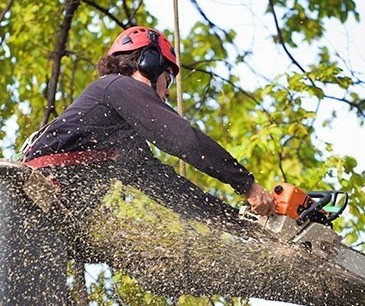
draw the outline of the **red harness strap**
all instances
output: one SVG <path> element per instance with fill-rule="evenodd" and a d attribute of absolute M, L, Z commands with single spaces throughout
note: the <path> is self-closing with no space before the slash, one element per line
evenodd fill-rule
<path fill-rule="evenodd" d="M 38 169 L 39 168 L 54 166 L 64 166 L 82 164 L 86 164 L 98 162 L 108 160 L 115 160 L 118 154 L 116 150 L 110 151 L 86 151 L 72 152 L 60 153 L 49 155 L 42 156 L 29 161 L 23 163 L 32 168 Z"/>

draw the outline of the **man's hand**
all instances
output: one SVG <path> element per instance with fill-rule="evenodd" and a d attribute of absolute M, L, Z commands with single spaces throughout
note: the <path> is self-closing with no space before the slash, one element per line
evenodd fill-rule
<path fill-rule="evenodd" d="M 274 214 L 275 212 L 275 201 L 271 193 L 267 192 L 262 186 L 255 182 L 254 182 L 251 187 L 249 191 L 246 195 L 247 200 L 251 206 L 251 211 L 259 215 L 265 216 Z"/>

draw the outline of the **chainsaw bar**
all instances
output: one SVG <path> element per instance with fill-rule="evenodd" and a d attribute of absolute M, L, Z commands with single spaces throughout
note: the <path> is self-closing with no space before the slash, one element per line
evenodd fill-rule
<path fill-rule="evenodd" d="M 275 215 L 268 217 L 260 217 L 257 222 L 262 226 L 280 239 L 287 241 L 289 243 L 293 243 L 301 246 L 312 254 L 325 259 L 331 258 L 334 262 L 350 272 L 360 277 L 365 278 L 365 259 L 364 254 L 348 247 L 341 243 L 341 237 L 333 231 L 331 227 L 320 223 L 307 221 L 304 225 L 298 225 L 297 222 L 289 217 L 281 215 Z"/>

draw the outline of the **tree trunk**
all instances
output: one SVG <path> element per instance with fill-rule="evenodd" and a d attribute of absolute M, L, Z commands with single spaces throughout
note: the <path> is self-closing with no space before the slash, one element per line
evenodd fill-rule
<path fill-rule="evenodd" d="M 83 254 L 85 260 L 106 262 L 114 268 L 123 270 L 136 278 L 143 287 L 161 295 L 174 296 L 189 294 L 200 296 L 213 295 L 255 297 L 309 305 L 339 305 L 344 306 L 365 305 L 365 280 L 339 267 L 331 258 L 336 252 L 336 245 L 328 249 L 328 257 L 324 258 L 313 255 L 297 244 L 289 244 L 285 241 L 281 241 L 262 229 L 258 223 L 237 219 L 237 210 L 232 208 L 228 215 L 226 210 L 208 207 L 205 208 L 212 211 L 207 215 L 212 217 L 215 209 L 215 218 L 199 219 L 200 210 L 186 203 L 176 203 L 176 205 L 185 205 L 186 215 L 196 216 L 191 218 L 181 216 L 142 195 L 134 189 L 123 187 L 125 201 L 115 200 L 104 204 L 93 217 L 87 227 L 87 241 Z M 195 196 L 190 189 L 190 196 Z"/>
<path fill-rule="evenodd" d="M 202 195 L 189 186 L 178 191 L 174 205 L 161 205 L 133 188 L 117 182 L 102 204 L 89 219 L 78 238 L 78 244 L 74 246 L 74 253 L 85 262 L 105 262 L 115 269 L 121 269 L 137 279 L 143 287 L 161 295 L 174 296 L 189 294 L 197 296 L 218 294 L 225 296 L 238 296 L 253 297 L 284 301 L 308 305 L 339 305 L 344 306 L 365 305 L 365 279 L 338 266 L 333 259 L 338 247 L 335 243 L 328 250 L 327 258 L 315 256 L 296 244 L 290 244 L 275 237 L 254 222 L 238 219 L 237 210 L 216 199 L 212 202 L 202 200 L 201 205 L 190 205 L 189 200 Z M 45 237 L 62 236 L 62 231 L 55 231 L 50 223 L 48 227 L 36 228 L 33 236 L 24 236 L 30 243 L 17 244 L 21 236 L 15 236 L 14 244 L 20 257 L 33 242 L 37 240 L 37 249 L 44 253 L 34 254 L 32 264 L 36 270 L 44 264 L 52 264 L 65 256 L 66 250 L 62 253 L 60 246 L 35 237 L 43 232 Z M 28 200 L 17 202 L 19 211 L 26 211 L 30 201 L 21 189 L 22 185 L 29 175 L 29 169 L 2 162 L 0 169 L 1 186 L 8 186 L 1 190 L 1 197 L 9 194 L 10 190 L 20 198 Z M 56 288 L 65 281 L 64 276 L 57 263 L 56 276 L 49 273 L 42 274 L 44 282 L 31 284 L 33 291 L 40 292 L 47 281 L 49 288 Z M 3 255 L 1 266 L 2 278 L 9 283 L 5 271 L 6 265 L 11 265 L 23 278 L 23 284 L 33 276 L 23 273 L 24 262 L 4 261 Z M 43 213 L 38 209 L 38 220 L 52 219 L 47 211 Z M 9 172 L 16 173 L 9 178 Z M 163 179 L 171 181 L 171 176 Z M 45 295 L 50 291 L 46 288 Z M 3 239 L 2 243 L 9 243 Z"/>
<path fill-rule="evenodd" d="M 30 173 L 29 169 L 14 167 L 5 163 L 0 166 L 0 305 L 57 305 L 64 306 L 66 302 L 66 262 L 67 258 L 65 237 L 56 230 L 54 225 L 45 216 L 41 209 L 34 204 L 22 191 L 22 186 Z"/>

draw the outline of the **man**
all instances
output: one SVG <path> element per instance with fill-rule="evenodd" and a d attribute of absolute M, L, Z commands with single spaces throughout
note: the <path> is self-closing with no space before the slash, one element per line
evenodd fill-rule
<path fill-rule="evenodd" d="M 198 169 L 230 185 L 239 193 L 245 196 L 253 211 L 260 215 L 268 215 L 274 213 L 274 201 L 270 193 L 255 181 L 253 175 L 224 149 L 209 137 L 193 127 L 164 102 L 169 98 L 169 88 L 174 78 L 179 72 L 173 47 L 161 32 L 145 27 L 140 26 L 127 29 L 118 36 L 106 55 L 98 63 L 100 78 L 88 86 L 78 99 L 67 108 L 64 113 L 40 131 L 25 153 L 25 165 L 39 169 L 55 182 L 64 198 L 69 199 L 67 206 L 83 213 L 88 209 L 94 207 L 104 194 L 111 178 L 120 179 L 123 183 L 132 185 L 158 201 L 174 206 L 174 202 L 179 201 L 178 189 L 193 185 L 175 173 L 172 168 L 164 165 L 152 155 L 148 142 L 152 143 L 162 150 L 183 160 Z M 168 180 L 163 178 L 174 176 Z"/>

